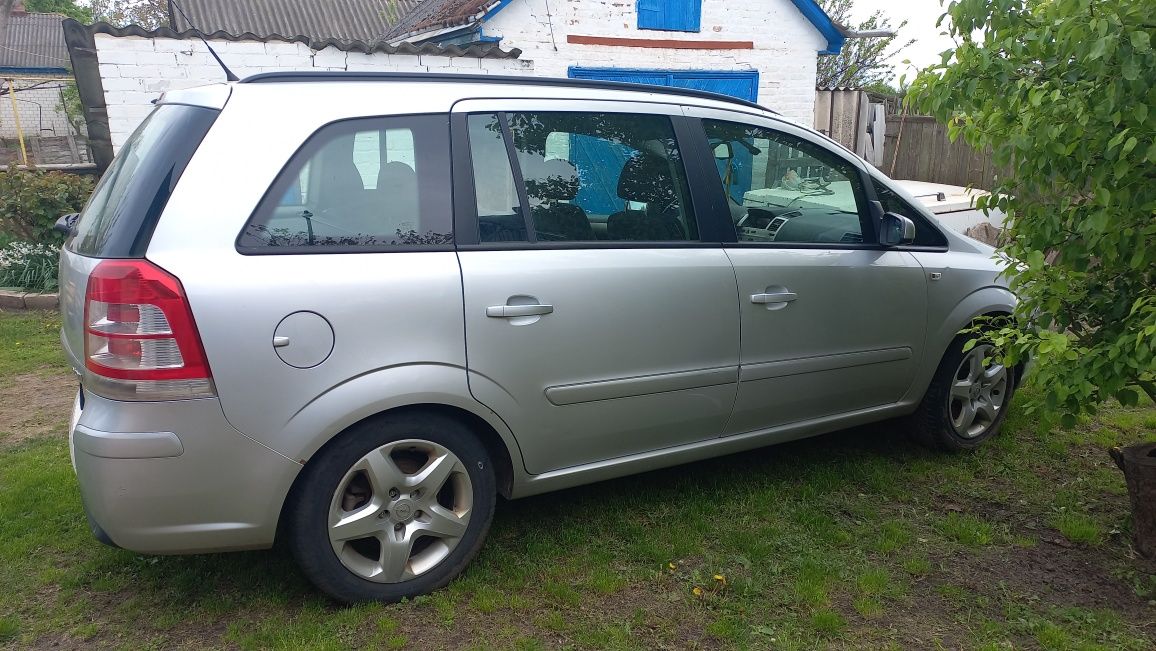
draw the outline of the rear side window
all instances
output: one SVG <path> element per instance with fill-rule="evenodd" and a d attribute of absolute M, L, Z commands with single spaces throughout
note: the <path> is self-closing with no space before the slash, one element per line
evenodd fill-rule
<path fill-rule="evenodd" d="M 450 175 L 447 117 L 428 115 L 350 120 L 328 125 L 315 133 L 295 155 L 275 181 L 238 239 L 238 247 L 243 251 L 271 253 L 350 250 L 384 250 L 438 247 L 452 244 L 452 214 L 449 189 Z"/>
<path fill-rule="evenodd" d="M 698 233 L 689 195 L 687 179 L 671 120 L 667 116 L 609 113 L 539 112 L 471 115 L 468 120 L 480 242 L 564 242 L 631 241 L 648 242 L 697 241 Z"/>
<path fill-rule="evenodd" d="M 94 191 L 66 244 L 69 250 L 82 255 L 105 258 L 123 258 L 142 257 L 157 221 L 186 166 L 219 113 L 213 109 L 182 105 L 161 105 L 149 115 L 124 145 Z"/>

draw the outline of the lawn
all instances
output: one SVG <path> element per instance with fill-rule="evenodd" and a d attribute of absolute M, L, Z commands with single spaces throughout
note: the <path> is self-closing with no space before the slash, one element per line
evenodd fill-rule
<path fill-rule="evenodd" d="M 283 551 L 180 557 L 145 557 L 97 544 L 87 529 L 66 447 L 66 422 L 76 381 L 59 356 L 58 316 L 0 314 L 0 647 L 25 648 L 558 648 L 1151 649 L 1156 647 L 1156 564 L 1136 559 L 1127 541 L 1130 524 L 1123 478 L 1105 453 L 1109 446 L 1156 439 L 1156 407 L 1112 408 L 1068 431 L 1013 413 L 1001 435 L 975 454 L 947 456 L 916 449 L 886 424 L 499 505 L 489 542 L 463 577 L 441 592 L 403 604 L 338 607 L 312 591 Z"/>

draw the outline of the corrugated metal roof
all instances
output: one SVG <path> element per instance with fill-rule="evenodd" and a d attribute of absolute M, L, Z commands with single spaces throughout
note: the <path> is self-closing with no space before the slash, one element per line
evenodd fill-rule
<path fill-rule="evenodd" d="M 305 36 L 311 40 L 324 41 L 328 40 L 374 42 L 390 29 L 396 20 L 412 11 L 421 4 L 421 0 L 268 0 L 181 0 L 180 6 L 196 27 L 208 33 L 221 32 L 236 35 L 250 33 L 262 38 L 274 36 Z M 178 12 L 174 17 L 173 28 L 191 28 Z"/>
<path fill-rule="evenodd" d="M 57 14 L 37 13 L 11 14 L 4 43 L 0 43 L 0 68 L 69 68 L 70 64 L 62 26 L 63 16 Z"/>
<path fill-rule="evenodd" d="M 385 32 L 385 40 L 392 40 L 413 34 L 451 27 L 470 24 L 477 17 L 493 6 L 498 4 L 499 0 L 425 0 L 405 14 L 394 26 Z"/>
<path fill-rule="evenodd" d="M 462 47 L 452 45 L 446 46 L 429 43 L 418 45 L 407 43 L 392 46 L 382 41 L 368 43 L 360 40 L 342 41 L 333 38 L 318 40 L 301 35 L 292 37 L 276 34 L 260 37 L 252 33 L 232 34 L 222 31 L 204 34 L 207 39 L 214 40 L 267 42 L 272 41 L 301 42 L 316 50 L 332 47 L 349 52 L 401 54 L 503 59 L 517 59 L 521 53 L 521 49 L 502 50 L 497 43 L 477 43 Z M 118 37 L 135 36 L 145 38 L 198 39 L 198 34 L 194 29 L 177 32 L 168 28 L 149 30 L 133 25 L 121 28 L 102 22 L 87 27 L 93 32 Z"/>

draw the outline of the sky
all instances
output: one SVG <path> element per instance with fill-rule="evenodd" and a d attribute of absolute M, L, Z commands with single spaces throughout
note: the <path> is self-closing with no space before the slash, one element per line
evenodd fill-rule
<path fill-rule="evenodd" d="M 905 59 L 911 59 L 911 65 L 921 68 L 939 61 L 939 53 L 954 46 L 952 40 L 939 32 L 945 31 L 943 27 L 936 28 L 935 23 L 944 11 L 940 6 L 939 0 L 855 0 L 852 16 L 855 25 L 869 17 L 874 10 L 882 10 L 890 20 L 888 24 L 897 25 L 906 19 L 909 24 L 899 32 L 899 41 L 905 41 L 913 38 L 917 41 L 897 55 L 892 62 L 895 69 L 895 78 L 906 71 L 908 81 L 914 76 L 914 71 L 901 62 Z"/>

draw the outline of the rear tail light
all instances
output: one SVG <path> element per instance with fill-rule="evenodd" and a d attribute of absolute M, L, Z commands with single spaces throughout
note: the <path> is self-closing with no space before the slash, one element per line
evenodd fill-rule
<path fill-rule="evenodd" d="M 85 302 L 85 340 L 86 388 L 99 395 L 118 400 L 170 400 L 212 397 L 215 393 L 212 377 L 191 310 L 179 280 L 162 269 L 145 260 L 107 260 L 98 264 L 89 278 Z"/>

